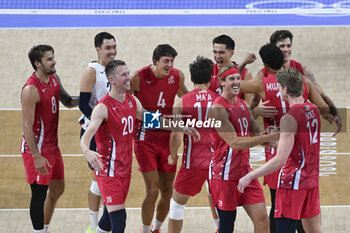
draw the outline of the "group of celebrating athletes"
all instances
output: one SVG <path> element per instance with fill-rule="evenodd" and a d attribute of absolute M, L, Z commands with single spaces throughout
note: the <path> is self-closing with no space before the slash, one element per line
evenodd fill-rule
<path fill-rule="evenodd" d="M 259 51 L 264 66 L 254 78 L 245 67 L 257 58 L 250 53 L 240 65 L 231 60 L 235 46 L 233 39 L 226 35 L 221 35 L 213 39 L 213 52 L 215 65 L 210 59 L 198 56 L 189 66 L 194 89 L 189 92 L 186 87 L 184 73 L 173 67 L 177 51 L 169 44 L 160 44 L 153 50 L 152 64 L 139 69 L 131 76 L 124 60 L 114 60 L 117 53 L 116 39 L 110 33 L 102 32 L 95 36 L 95 46 L 99 60 L 89 63 L 81 78 L 79 97 L 70 96 L 63 88 L 55 69 L 54 50 L 50 45 L 36 45 L 29 51 L 29 58 L 35 70 L 22 89 L 21 96 L 23 123 L 22 155 L 29 184 L 32 192 L 30 207 L 30 215 L 34 232 L 46 233 L 57 201 L 64 191 L 64 176 L 63 161 L 57 142 L 59 100 L 67 107 L 78 106 L 83 114 L 79 120 L 82 127 L 80 146 L 92 172 L 92 180 L 88 197 L 90 216 L 90 224 L 86 232 L 107 232 L 120 233 L 125 231 L 126 223 L 125 201 L 128 193 L 131 175 L 132 154 L 134 150 L 145 184 L 146 194 L 142 204 L 142 232 L 159 232 L 169 212 L 169 233 L 181 232 L 185 206 L 190 197 L 199 193 L 206 181 L 216 232 L 233 232 L 237 206 L 243 206 L 254 225 L 255 232 L 317 232 L 321 232 L 320 223 L 319 182 L 320 116 L 337 125 L 335 134 L 341 130 L 342 125 L 340 116 L 333 102 L 323 91 L 316 81 L 310 69 L 290 59 L 293 34 L 286 30 L 278 30 L 271 35 L 270 43 L 262 46 Z M 161 125 L 160 129 L 149 129 L 143 123 L 145 110 L 161 115 L 161 122 L 178 121 L 203 121 L 214 119 L 220 123 L 220 127 L 180 127 L 178 123 L 169 128 Z M 249 162 L 249 148 L 258 145 L 265 145 L 266 163 L 254 171 Z M 272 205 L 269 218 L 267 214 L 263 191 L 258 179 L 264 175 L 264 183 L 270 187 Z M 178 150 L 183 142 L 183 156 L 181 166 L 175 178 Z M 264 129 L 262 133 L 254 120 L 259 116 L 263 117 Z M 98 213 L 102 196 L 104 212 L 98 222 Z M 181 97 L 175 104 L 175 95 Z M 155 220 L 151 228 L 155 210 Z"/>

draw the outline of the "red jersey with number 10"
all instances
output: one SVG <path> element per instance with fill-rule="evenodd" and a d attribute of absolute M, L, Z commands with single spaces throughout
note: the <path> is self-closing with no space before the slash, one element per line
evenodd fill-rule
<path fill-rule="evenodd" d="M 189 169 L 209 169 L 209 165 L 211 158 L 211 143 L 210 128 L 196 128 L 200 134 L 201 139 L 199 142 L 195 142 L 192 136 L 188 135 L 184 135 L 184 145 L 183 160 L 182 167 Z M 208 89 L 195 89 L 181 97 L 183 105 L 182 112 L 182 118 L 185 122 L 194 120 L 197 121 L 204 121 L 208 120 L 208 113 L 211 106 L 214 101 L 218 96 L 216 93 Z"/>
<path fill-rule="evenodd" d="M 279 177 L 279 182 L 278 187 L 281 188 L 298 190 L 301 189 L 310 189 L 318 187 L 319 183 L 320 137 L 321 123 L 318 108 L 313 104 L 305 100 L 305 103 L 292 106 L 288 113 L 290 115 L 297 121 L 297 130 L 294 139 L 294 145 L 286 163 L 282 168 Z"/>
<path fill-rule="evenodd" d="M 121 177 L 128 177 L 131 175 L 132 155 L 132 138 L 137 107 L 136 102 L 133 96 L 126 93 L 124 102 L 122 103 L 116 100 L 109 95 L 104 96 L 99 102 L 98 104 L 103 104 L 107 107 L 108 113 L 108 120 L 102 123 L 95 135 L 96 142 L 98 153 L 103 156 L 100 160 L 103 165 L 103 170 L 99 172 L 97 171 L 95 175 L 112 177 L 116 176 Z"/>
<path fill-rule="evenodd" d="M 162 115 L 172 115 L 172 108 L 174 104 L 174 100 L 179 88 L 180 79 L 178 70 L 174 68 L 171 69 L 169 75 L 163 78 L 157 78 L 154 74 L 149 65 L 143 68 L 137 71 L 139 78 L 139 92 L 135 93 L 135 95 L 140 101 L 143 107 L 148 111 L 155 111 L 159 110 Z M 136 139 L 142 140 L 146 140 L 151 132 L 155 131 L 151 129 L 142 129 L 142 121 L 137 120 L 136 130 L 135 135 Z M 157 130 L 155 133 L 159 134 L 162 130 Z M 170 134 L 170 131 L 166 132 Z"/>
<path fill-rule="evenodd" d="M 59 106 L 59 100 L 60 86 L 58 81 L 55 75 L 51 75 L 48 83 L 43 82 L 33 73 L 31 77 L 27 81 L 22 89 L 27 86 L 30 85 L 34 86 L 37 89 L 40 99 L 38 103 L 36 103 L 35 110 L 34 122 L 32 127 L 36 140 L 38 149 L 40 153 L 45 153 L 54 150 L 58 150 L 58 138 L 57 134 L 58 128 Z M 22 146 L 21 150 L 23 153 L 30 150 L 29 149 L 23 135 L 22 142 Z"/>
<path fill-rule="evenodd" d="M 212 162 L 211 160 L 209 175 L 210 179 L 231 180 L 238 180 L 250 171 L 252 170 L 249 161 L 249 149 L 237 150 L 233 150 L 219 135 L 216 130 L 212 130 L 211 135 L 213 143 L 213 147 Z M 233 126 L 235 130 L 238 137 L 249 137 L 250 121 L 250 113 L 248 109 L 247 104 L 242 100 L 238 97 L 236 104 L 232 104 L 222 97 L 220 95 L 214 102 L 213 104 L 218 104 L 224 106 L 229 116 L 229 120 Z"/>

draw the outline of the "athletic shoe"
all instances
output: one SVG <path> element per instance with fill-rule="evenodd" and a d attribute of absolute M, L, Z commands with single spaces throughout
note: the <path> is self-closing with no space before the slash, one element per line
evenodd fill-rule
<path fill-rule="evenodd" d="M 91 230 L 91 225 L 90 223 L 86 231 L 84 232 L 87 233 L 96 233 L 96 228 L 95 230 Z"/>
<path fill-rule="evenodd" d="M 219 232 L 218 228 L 215 232 L 215 233 L 219 233 Z"/>
<path fill-rule="evenodd" d="M 153 230 L 155 231 L 151 231 L 151 233 L 161 233 L 161 231 L 159 230 Z"/>

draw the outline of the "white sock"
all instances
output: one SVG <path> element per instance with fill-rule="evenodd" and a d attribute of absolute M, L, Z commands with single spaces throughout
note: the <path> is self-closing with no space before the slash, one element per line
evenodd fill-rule
<path fill-rule="evenodd" d="M 40 230 L 34 230 L 35 233 L 44 233 L 44 229 Z"/>
<path fill-rule="evenodd" d="M 143 225 L 142 230 L 143 233 L 149 233 L 150 231 L 150 227 L 152 226 L 148 225 L 149 226 Z"/>
<path fill-rule="evenodd" d="M 219 219 L 213 219 L 214 221 L 214 223 L 216 227 L 216 229 L 219 229 Z"/>
<path fill-rule="evenodd" d="M 154 231 L 155 230 L 160 230 L 161 226 L 162 226 L 163 222 L 157 221 L 159 220 L 155 219 L 155 222 L 152 230 Z"/>
<path fill-rule="evenodd" d="M 49 225 L 50 224 L 44 224 L 44 233 L 48 233 Z"/>
<path fill-rule="evenodd" d="M 96 233 L 109 233 L 109 231 L 105 231 L 101 229 L 97 226 L 96 231 Z"/>
<path fill-rule="evenodd" d="M 91 223 L 90 228 L 91 230 L 95 230 L 97 226 L 98 222 L 98 213 L 100 212 L 96 211 L 89 210 L 89 213 L 90 225 Z"/>

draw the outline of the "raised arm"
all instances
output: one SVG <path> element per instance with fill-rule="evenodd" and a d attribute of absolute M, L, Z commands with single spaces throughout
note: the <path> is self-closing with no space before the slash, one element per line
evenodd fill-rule
<path fill-rule="evenodd" d="M 186 86 L 185 85 L 185 78 L 183 72 L 179 70 L 179 88 L 177 92 L 177 96 L 180 97 L 189 92 L 188 91 L 188 90 Z"/>
<path fill-rule="evenodd" d="M 37 147 L 35 135 L 33 131 L 33 125 L 35 117 L 35 111 L 36 103 L 40 102 L 40 97 L 38 91 L 34 86 L 29 85 L 24 87 L 21 94 L 22 114 L 22 124 L 24 136 L 30 151 L 33 157 L 36 170 L 40 175 L 49 175 L 46 165 L 51 166 L 46 158 L 41 155 Z"/>
<path fill-rule="evenodd" d="M 303 70 L 304 74 L 313 84 L 318 93 L 319 93 L 324 101 L 325 101 L 329 108 L 329 113 L 334 116 L 334 122 L 337 126 L 337 129 L 333 136 L 334 136 L 339 132 L 341 131 L 342 126 L 342 122 L 341 117 L 337 108 L 331 98 L 327 96 L 321 87 L 316 80 L 312 71 L 308 67 L 304 66 L 303 65 Z"/>
<path fill-rule="evenodd" d="M 92 167 L 96 170 L 102 170 L 103 168 L 102 164 L 97 157 L 101 157 L 98 153 L 89 149 L 90 147 L 90 143 L 92 138 L 97 131 L 103 121 L 106 121 L 108 118 L 108 112 L 107 107 L 103 104 L 98 104 L 94 109 L 92 112 L 91 117 L 91 121 L 87 129 L 83 135 L 80 141 L 80 146 L 83 153 L 86 158 Z"/>
<path fill-rule="evenodd" d="M 280 126 L 281 128 L 279 143 L 277 150 L 277 155 L 270 160 L 265 164 L 263 166 L 256 169 L 247 174 L 239 180 L 238 190 L 243 193 L 246 186 L 254 179 L 271 173 L 281 168 L 286 162 L 292 150 L 294 143 L 294 137 L 297 130 L 297 122 L 291 115 L 287 114 L 281 118 Z"/>
<path fill-rule="evenodd" d="M 253 137 L 238 137 L 233 126 L 229 120 L 229 116 L 227 112 L 223 106 L 216 103 L 209 111 L 209 117 L 221 121 L 221 127 L 215 129 L 221 138 L 234 150 L 238 150 L 245 149 L 261 144 L 265 142 L 271 142 L 277 140 L 278 135 L 275 133 Z"/>
<path fill-rule="evenodd" d="M 60 78 L 56 72 L 55 75 L 60 85 L 60 97 L 59 97 L 61 102 L 62 102 L 65 107 L 70 108 L 78 106 L 79 102 L 79 97 L 77 96 L 71 96 L 64 88 L 61 82 Z"/>

